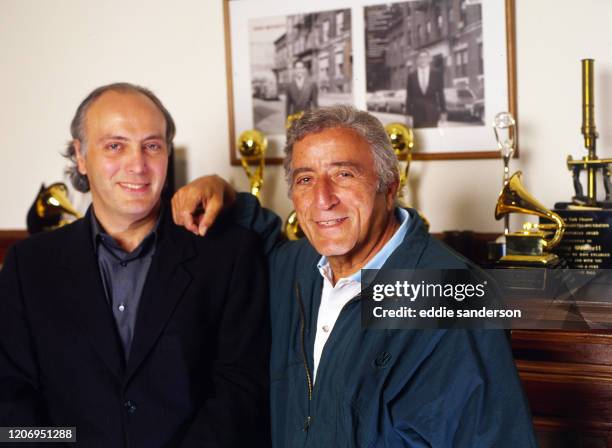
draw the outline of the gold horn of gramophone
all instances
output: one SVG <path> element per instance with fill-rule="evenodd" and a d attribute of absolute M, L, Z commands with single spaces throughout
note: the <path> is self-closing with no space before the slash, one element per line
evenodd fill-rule
<path fill-rule="evenodd" d="M 242 132 L 238 139 L 237 144 L 241 157 L 241 163 L 250 182 L 250 192 L 258 198 L 263 185 L 263 174 L 265 162 L 265 154 L 267 147 L 267 139 L 264 134 L 255 129 Z M 252 166 L 255 171 L 250 171 Z"/>
<path fill-rule="evenodd" d="M 67 186 L 63 183 L 59 182 L 46 187 L 43 184 L 28 214 L 27 219 L 28 229 L 30 233 L 37 233 L 41 231 L 52 230 L 67 224 L 72 221 L 64 218 L 64 215 L 71 215 L 78 219 L 82 216 L 75 208 L 69 200 Z"/>
<path fill-rule="evenodd" d="M 522 171 L 517 171 L 510 178 L 499 195 L 495 211 L 495 218 L 498 220 L 511 213 L 534 215 L 552 221 L 552 224 L 536 224 L 526 223 L 521 231 L 509 233 L 506 237 L 506 255 L 499 260 L 503 264 L 526 266 L 548 266 L 558 262 L 558 257 L 550 252 L 561 240 L 565 230 L 565 224 L 560 216 L 544 206 L 530 193 L 526 189 L 521 181 Z M 550 232 L 542 231 L 555 229 L 553 238 L 547 238 Z"/>

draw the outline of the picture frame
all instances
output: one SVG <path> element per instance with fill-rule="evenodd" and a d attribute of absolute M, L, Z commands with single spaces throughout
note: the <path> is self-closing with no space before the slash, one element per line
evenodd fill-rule
<path fill-rule="evenodd" d="M 358 0 L 314 0 L 304 3 L 263 0 L 252 1 L 222 0 L 224 9 L 230 158 L 231 165 L 241 165 L 237 142 L 240 132 L 259 128 L 267 137 L 266 165 L 282 164 L 285 138 L 285 119 L 296 102 L 291 83 L 301 87 L 298 107 L 312 107 L 346 103 L 371 112 L 385 124 L 395 121 L 415 125 L 415 160 L 450 160 L 500 158 L 492 126 L 493 118 L 498 112 L 509 111 L 517 120 L 515 45 L 515 0 L 406 0 L 402 1 Z M 431 67 L 441 67 L 446 116 L 433 124 L 419 123 L 409 91 L 406 80 L 425 56 L 422 50 L 429 53 Z M 400 105 L 381 108 L 372 99 L 382 91 L 391 93 Z M 424 88 L 433 89 L 434 81 Z M 394 34 L 385 31 L 394 27 Z M 515 129 L 515 140 L 518 144 L 518 134 Z M 414 116 L 406 115 L 412 108 Z"/>

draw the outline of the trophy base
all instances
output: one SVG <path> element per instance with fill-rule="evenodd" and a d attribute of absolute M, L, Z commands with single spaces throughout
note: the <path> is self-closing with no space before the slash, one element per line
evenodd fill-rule
<path fill-rule="evenodd" d="M 502 258 L 506 253 L 506 243 L 497 241 L 491 241 L 487 243 L 487 260 L 490 264 L 490 262 L 496 262 Z"/>
<path fill-rule="evenodd" d="M 535 232 L 514 232 L 506 235 L 506 253 L 503 255 L 524 256 L 531 256 L 542 257 L 548 255 L 548 254 L 544 252 L 544 233 L 540 231 Z"/>
<path fill-rule="evenodd" d="M 559 257 L 554 254 L 548 253 L 540 255 L 509 254 L 502 257 L 497 263 L 497 267 L 504 268 L 510 267 L 519 268 L 555 268 L 560 262 Z"/>
<path fill-rule="evenodd" d="M 612 209 L 612 201 L 598 201 L 593 205 L 589 205 L 585 202 L 579 200 L 575 200 L 571 202 L 556 202 L 554 208 L 557 210 L 585 211 L 592 211 Z"/>

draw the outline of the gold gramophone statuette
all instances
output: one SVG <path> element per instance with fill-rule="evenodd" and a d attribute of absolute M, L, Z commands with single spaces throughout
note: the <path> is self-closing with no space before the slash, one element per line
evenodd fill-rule
<path fill-rule="evenodd" d="M 263 133 L 257 130 L 248 130 L 241 133 L 238 139 L 237 144 L 241 157 L 241 162 L 243 167 L 250 182 L 250 192 L 258 198 L 263 185 L 263 174 L 265 162 L 265 154 L 267 147 L 267 140 Z"/>
<path fill-rule="evenodd" d="M 37 233 L 41 231 L 52 230 L 70 223 L 71 219 L 66 219 L 64 215 L 69 215 L 78 219 L 82 217 L 69 200 L 67 186 L 63 183 L 59 182 L 46 187 L 42 185 L 34 202 L 28 213 L 27 220 L 27 224 L 29 233 Z"/>
<path fill-rule="evenodd" d="M 565 228 L 565 224 L 562 218 L 557 214 L 545 207 L 526 190 L 521 181 L 522 172 L 518 171 L 511 176 L 499 195 L 495 211 L 495 218 L 498 220 L 511 213 L 516 213 L 534 215 L 550 220 L 554 224 L 526 224 L 521 231 L 511 232 L 506 235 L 506 255 L 501 258 L 500 265 L 548 267 L 558 262 L 558 256 L 549 252 L 561 241 Z M 548 238 L 550 229 L 554 229 L 554 235 L 549 240 Z"/>
<path fill-rule="evenodd" d="M 412 130 L 406 126 L 400 123 L 389 123 L 385 128 L 392 147 L 400 161 L 400 183 L 398 190 L 398 198 L 401 204 L 401 205 L 408 206 L 404 193 L 404 188 L 408 181 L 409 171 L 412 158 L 412 152 L 414 145 L 414 136 Z M 404 163 L 400 160 L 404 158 Z"/>

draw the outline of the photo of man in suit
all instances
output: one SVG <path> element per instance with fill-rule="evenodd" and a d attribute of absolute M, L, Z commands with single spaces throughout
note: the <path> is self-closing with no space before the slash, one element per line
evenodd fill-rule
<path fill-rule="evenodd" d="M 286 116 L 313 109 L 318 108 L 318 88 L 316 83 L 310 77 L 303 61 L 297 60 L 294 65 L 293 78 L 287 87 L 286 100 Z"/>
<path fill-rule="evenodd" d="M 427 128 L 436 127 L 442 122 L 446 122 L 447 118 L 444 91 L 444 85 L 443 74 L 432 66 L 432 61 L 428 51 L 420 51 L 417 57 L 417 69 L 408 74 L 406 93 L 406 112 L 408 125 L 415 128 Z"/>
<path fill-rule="evenodd" d="M 30 237 L 9 250 L 0 277 L 0 426 L 35 427 L 39 426 L 76 427 L 77 446 L 90 447 L 269 447 L 268 379 L 269 329 L 263 260 L 255 234 L 230 223 L 212 229 L 207 238 L 198 238 L 173 224 L 171 213 L 161 199 L 175 132 L 174 120 L 153 92 L 133 84 L 119 83 L 97 88 L 80 104 L 73 119 L 66 157 L 74 164 L 67 170 L 76 189 L 91 192 L 92 204 L 84 218 L 62 228 Z"/>

